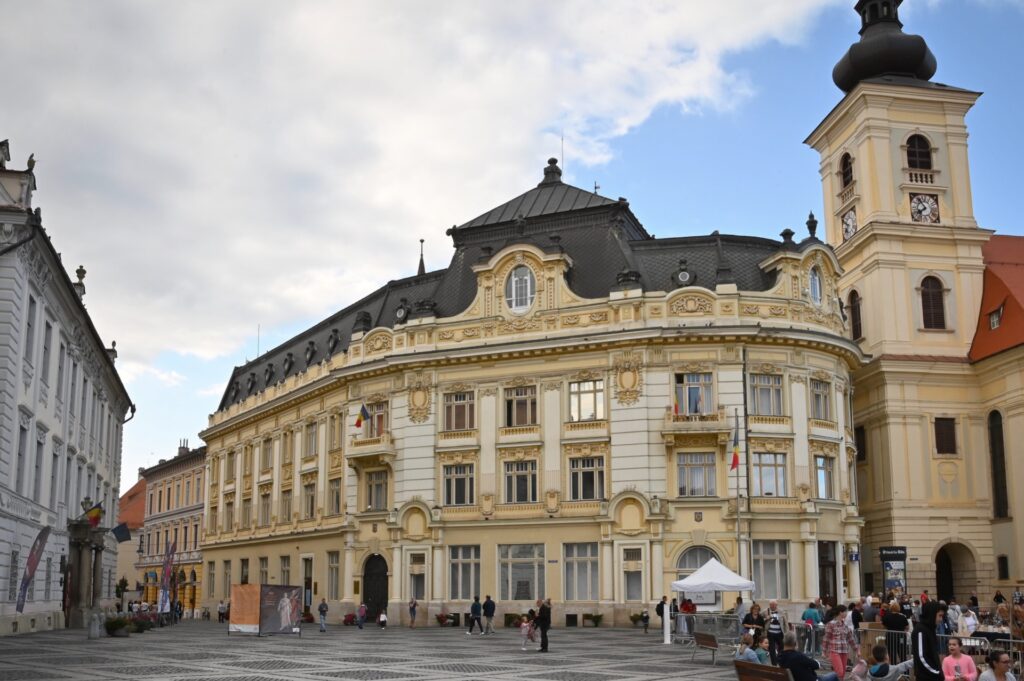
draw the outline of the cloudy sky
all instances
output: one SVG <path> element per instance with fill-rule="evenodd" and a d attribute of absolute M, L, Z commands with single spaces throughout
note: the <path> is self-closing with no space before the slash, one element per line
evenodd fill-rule
<path fill-rule="evenodd" d="M 182 437 L 195 446 L 234 366 L 257 354 L 257 327 L 263 351 L 384 283 L 415 272 L 419 238 L 425 238 L 428 269 L 446 266 L 452 250 L 443 232 L 534 186 L 549 155 L 563 158 L 565 180 L 612 197 L 625 196 L 648 230 L 660 236 L 723 232 L 775 236 L 785 227 L 800 228 L 809 210 L 821 211 L 817 156 L 800 142 L 841 97 L 829 74 L 860 28 L 850 0 L 599 2 L 282 2 L 0 2 L 1 138 L 10 138 L 15 168 L 34 152 L 44 222 L 68 268 L 86 266 L 87 304 L 103 339 L 118 341 L 120 371 L 140 411 L 126 429 L 121 490 L 136 481 L 137 468 L 171 455 Z M 976 213 L 983 226 L 1024 234 L 1016 166 L 1022 150 L 1019 35 L 1024 25 L 1024 0 L 909 0 L 900 11 L 907 31 L 925 35 L 940 64 L 936 80 L 986 92 L 969 119 Z"/>

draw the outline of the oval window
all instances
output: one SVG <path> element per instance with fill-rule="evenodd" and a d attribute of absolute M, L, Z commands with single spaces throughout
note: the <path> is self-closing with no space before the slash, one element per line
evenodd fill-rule
<path fill-rule="evenodd" d="M 822 285 L 821 274 L 817 267 L 813 267 L 810 272 L 810 283 L 809 287 L 810 291 L 810 298 L 815 305 L 820 305 L 822 301 Z"/>
<path fill-rule="evenodd" d="M 527 311 L 533 304 L 536 291 L 536 282 L 531 269 L 523 264 L 514 268 L 509 275 L 505 285 L 506 304 L 513 313 L 521 313 Z"/>

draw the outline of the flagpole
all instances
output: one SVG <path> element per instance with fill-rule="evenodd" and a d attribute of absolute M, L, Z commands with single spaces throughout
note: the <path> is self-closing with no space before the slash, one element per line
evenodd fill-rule
<path fill-rule="evenodd" d="M 741 531 L 740 527 L 741 509 L 739 466 L 735 466 L 736 506 L 736 545 L 738 573 L 743 577 L 743 567 L 741 557 Z M 738 451 L 736 440 L 738 437 L 738 408 L 734 410 L 734 436 L 733 455 L 735 456 Z"/>

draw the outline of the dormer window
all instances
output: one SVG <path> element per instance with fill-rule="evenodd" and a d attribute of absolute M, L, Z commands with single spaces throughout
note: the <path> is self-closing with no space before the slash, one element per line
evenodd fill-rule
<path fill-rule="evenodd" d="M 990 329 L 994 330 L 1000 327 L 1003 314 L 1003 307 L 1002 305 L 995 310 L 989 313 L 989 319 Z"/>
<path fill-rule="evenodd" d="M 506 280 L 505 289 L 506 304 L 512 313 L 524 313 L 532 306 L 536 292 L 536 282 L 532 270 L 523 264 L 514 268 Z"/>
<path fill-rule="evenodd" d="M 851 185 L 853 181 L 853 166 L 852 157 L 847 153 L 842 156 L 840 163 L 840 172 L 842 187 L 845 188 Z"/>
<path fill-rule="evenodd" d="M 931 144 L 923 135 L 915 134 L 910 137 L 907 142 L 907 162 L 910 169 L 932 170 L 933 169 L 931 151 Z"/>
<path fill-rule="evenodd" d="M 820 271 L 816 266 L 810 269 L 809 282 L 809 292 L 811 300 L 815 305 L 820 305 L 822 301 L 822 283 Z"/>

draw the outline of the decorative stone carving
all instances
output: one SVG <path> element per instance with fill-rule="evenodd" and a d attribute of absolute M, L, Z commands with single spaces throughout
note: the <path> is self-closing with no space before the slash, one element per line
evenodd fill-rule
<path fill-rule="evenodd" d="M 562 385 L 561 381 L 552 381 L 548 382 L 543 382 L 542 387 L 545 392 L 550 391 L 556 391 L 561 389 Z"/>
<path fill-rule="evenodd" d="M 741 307 L 742 314 L 751 315 L 760 315 L 760 306 L 755 304 L 743 304 Z"/>
<path fill-rule="evenodd" d="M 821 381 L 828 382 L 832 380 L 833 376 L 830 374 L 822 370 L 816 370 L 810 375 L 815 379 Z"/>
<path fill-rule="evenodd" d="M 792 447 L 792 441 L 780 439 L 751 439 L 751 448 L 762 450 L 769 452 L 789 452 Z"/>
<path fill-rule="evenodd" d="M 564 450 L 567 457 L 596 457 L 608 455 L 609 447 L 607 442 L 591 442 L 569 445 L 565 445 Z"/>
<path fill-rule="evenodd" d="M 523 387 L 536 384 L 535 380 L 526 377 L 520 376 L 515 376 L 512 380 L 505 382 L 504 386 L 511 387 Z"/>
<path fill-rule="evenodd" d="M 810 454 L 813 456 L 829 456 L 834 457 L 838 456 L 839 448 L 838 443 L 816 440 L 809 440 L 808 445 Z"/>
<path fill-rule="evenodd" d="M 455 383 L 444 386 L 443 391 L 446 392 L 472 392 L 475 387 L 471 384 L 459 382 L 460 383 Z"/>
<path fill-rule="evenodd" d="M 380 332 L 374 333 L 364 340 L 364 345 L 367 355 L 376 354 L 391 350 L 393 346 L 393 340 L 391 334 L 386 332 Z"/>
<path fill-rule="evenodd" d="M 415 423 L 421 423 L 428 420 L 430 410 L 432 386 L 427 383 L 417 380 L 418 381 L 409 388 L 408 397 L 408 408 L 410 420 Z"/>
<path fill-rule="evenodd" d="M 558 512 L 560 508 L 560 492 L 557 490 L 547 490 L 545 493 L 545 509 L 550 515 Z"/>
<path fill-rule="evenodd" d="M 489 493 L 480 494 L 480 506 L 482 515 L 487 516 L 493 515 L 494 511 L 494 495 Z"/>
<path fill-rule="evenodd" d="M 763 363 L 755 368 L 755 373 L 766 374 L 777 374 L 782 373 L 782 369 L 776 365 L 771 363 Z"/>
<path fill-rule="evenodd" d="M 528 458 L 539 458 L 540 454 L 540 449 L 536 447 L 515 447 L 511 448 L 499 448 L 497 454 L 499 460 L 510 459 L 518 461 L 522 461 Z"/>
<path fill-rule="evenodd" d="M 540 322 L 535 318 L 515 318 L 513 319 L 500 322 L 498 325 L 499 332 L 506 334 L 515 333 L 526 331 L 534 331 L 541 328 Z"/>
<path fill-rule="evenodd" d="M 452 465 L 459 465 L 464 463 L 477 461 L 478 456 L 478 452 L 474 451 L 458 451 L 454 452 L 443 452 L 438 454 L 437 459 L 441 464 Z"/>
<path fill-rule="evenodd" d="M 311 484 L 315 484 L 317 479 L 317 471 L 310 471 L 312 472 L 303 473 L 301 476 L 301 481 L 303 485 Z"/>
<path fill-rule="evenodd" d="M 801 503 L 808 501 L 810 497 L 810 486 L 806 483 L 801 483 L 797 486 L 798 498 Z"/>
<path fill-rule="evenodd" d="M 722 303 L 720 307 L 721 313 L 726 315 L 730 315 L 734 313 L 734 305 L 731 303 Z"/>
<path fill-rule="evenodd" d="M 670 447 L 707 447 L 716 448 L 719 444 L 720 439 L 718 435 L 713 433 L 706 434 L 694 434 L 690 435 L 668 434 L 665 437 L 666 445 Z"/>
<path fill-rule="evenodd" d="M 489 387 L 480 388 L 479 393 L 481 397 L 494 396 L 497 394 L 497 387 L 493 386 Z"/>
<path fill-rule="evenodd" d="M 799 374 L 790 374 L 790 383 L 805 384 L 806 382 L 806 376 Z"/>
<path fill-rule="evenodd" d="M 637 403 L 642 394 L 643 382 L 642 372 L 643 368 L 642 356 L 630 353 L 620 356 L 613 365 L 613 372 L 615 376 L 616 398 L 620 404 L 631 405 Z"/>
<path fill-rule="evenodd" d="M 786 307 L 778 305 L 774 305 L 768 307 L 769 313 L 772 316 L 782 317 L 786 316 Z"/>
<path fill-rule="evenodd" d="M 608 318 L 608 312 L 594 312 L 589 315 L 590 321 L 593 323 L 598 323 L 607 322 Z"/>
<path fill-rule="evenodd" d="M 680 296 L 673 300 L 669 305 L 669 309 L 672 314 L 678 316 L 692 314 L 711 314 L 712 310 L 712 301 L 708 297 L 691 294 Z"/>
<path fill-rule="evenodd" d="M 438 340 L 443 341 L 449 341 L 454 339 L 455 333 L 454 329 L 446 329 L 438 332 Z"/>
<path fill-rule="evenodd" d="M 371 404 L 383 402 L 388 402 L 388 395 L 383 392 L 376 392 L 365 397 L 365 404 Z"/>
<path fill-rule="evenodd" d="M 678 371 L 684 373 L 706 373 L 712 370 L 711 364 L 704 362 L 689 362 L 678 367 Z"/>
<path fill-rule="evenodd" d="M 583 369 L 571 375 L 570 379 L 574 381 L 589 381 L 601 379 L 604 372 L 588 369 Z"/>

